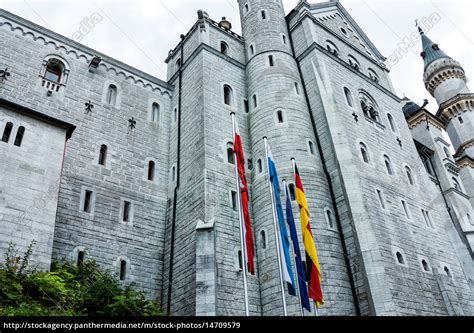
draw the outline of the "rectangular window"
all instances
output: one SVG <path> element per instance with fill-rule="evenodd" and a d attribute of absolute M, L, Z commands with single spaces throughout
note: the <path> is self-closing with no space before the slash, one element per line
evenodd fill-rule
<path fill-rule="evenodd" d="M 245 113 L 249 113 L 249 101 L 246 99 L 244 99 L 244 109 Z"/>
<path fill-rule="evenodd" d="M 257 108 L 258 105 L 257 100 L 257 96 L 255 95 L 252 96 L 253 103 L 253 107 L 256 108 Z"/>
<path fill-rule="evenodd" d="M 386 208 L 382 192 L 379 190 L 377 190 L 377 193 L 380 205 L 383 208 L 381 209 L 385 209 Z"/>
<path fill-rule="evenodd" d="M 434 228 L 431 218 L 428 211 L 421 209 L 425 224 L 426 224 L 426 226 L 430 228 Z"/>
<path fill-rule="evenodd" d="M 231 191 L 231 201 L 232 209 L 235 211 L 237 211 L 237 192 L 233 191 Z"/>
<path fill-rule="evenodd" d="M 131 202 L 127 201 L 124 201 L 123 206 L 123 221 L 126 222 L 130 222 L 131 214 Z"/>
<path fill-rule="evenodd" d="M 89 213 L 91 212 L 92 198 L 93 192 L 89 190 L 86 190 L 85 193 L 83 209 L 83 211 Z"/>
<path fill-rule="evenodd" d="M 274 59 L 272 55 L 270 55 L 269 57 L 268 55 L 269 65 L 269 66 L 273 67 L 274 65 Z"/>
<path fill-rule="evenodd" d="M 407 219 L 410 219 L 410 216 L 408 208 L 406 201 L 402 200 L 401 201 L 404 211 L 405 215 Z"/>

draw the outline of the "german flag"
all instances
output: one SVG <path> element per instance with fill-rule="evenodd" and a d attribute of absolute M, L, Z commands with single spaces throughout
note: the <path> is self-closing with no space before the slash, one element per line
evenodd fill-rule
<path fill-rule="evenodd" d="M 303 242 L 304 244 L 306 255 L 307 276 L 308 284 L 308 290 L 309 298 L 313 300 L 318 308 L 324 303 L 323 295 L 321 285 L 321 272 L 318 258 L 310 223 L 310 214 L 306 198 L 298 169 L 295 163 L 296 200 L 300 208 L 300 215 L 302 227 Z"/>

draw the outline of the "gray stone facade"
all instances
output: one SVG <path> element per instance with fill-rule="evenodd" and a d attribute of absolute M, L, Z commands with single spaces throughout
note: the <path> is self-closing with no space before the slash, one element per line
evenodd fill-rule
<path fill-rule="evenodd" d="M 0 11 L 0 67 L 7 67 L 12 75 L 0 84 L 0 98 L 77 127 L 63 150 L 66 133 L 36 119 L 33 125 L 44 140 L 25 141 L 22 153 L 0 142 L 4 181 L 0 193 L 0 250 L 5 249 L 19 215 L 27 210 L 35 194 L 57 183 L 60 195 L 53 197 L 44 215 L 35 215 L 34 225 L 44 224 L 37 261 L 45 269 L 52 260 L 76 260 L 80 252 L 119 275 L 123 262 L 127 264 L 124 284 L 134 283 L 173 315 L 244 315 L 243 281 L 238 256 L 240 246 L 238 213 L 232 206 L 232 193 L 235 189 L 234 165 L 229 163 L 227 149 L 233 140 L 230 113 L 234 111 L 244 143 L 250 192 L 250 209 L 255 241 L 256 276 L 248 276 L 250 315 L 279 315 L 283 314 L 263 139 L 267 136 L 281 178 L 294 185 L 290 157 L 297 160 L 308 201 L 323 278 L 324 305 L 320 310 L 320 315 L 474 315 L 472 241 L 466 213 L 473 216 L 469 195 L 464 196 L 464 230 L 449 211 L 458 209 L 459 200 L 450 199 L 427 172 L 414 139 L 430 148 L 438 135 L 419 134 L 402 113 L 403 101 L 395 95 L 383 57 L 338 1 L 312 5 L 302 0 L 286 18 L 280 0 L 238 0 L 243 34 L 237 35 L 199 10 L 197 22 L 167 57 L 168 74 L 165 82 L 5 11 Z M 61 62 L 61 76 L 57 83 L 44 79 L 51 59 Z M 24 113 L 0 108 L 0 132 L 7 118 L 27 122 Z M 300 315 L 298 299 L 285 294 L 289 315 Z M 25 191 L 12 180 L 28 177 L 28 169 L 37 180 Z M 25 197 L 24 206 L 12 212 L 8 209 L 21 193 Z M 97 55 L 102 60 L 96 69 L 90 64 Z M 14 161 L 17 153 L 26 169 L 19 168 Z M 293 202 L 294 218 L 299 221 L 297 203 Z M 27 238 L 14 238 L 23 247 Z M 35 174 L 40 167 L 51 172 Z"/>

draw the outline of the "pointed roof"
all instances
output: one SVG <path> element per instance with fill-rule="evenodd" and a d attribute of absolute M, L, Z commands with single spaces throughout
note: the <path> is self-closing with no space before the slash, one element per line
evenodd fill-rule
<path fill-rule="evenodd" d="M 419 26 L 418 28 L 419 32 L 420 32 L 422 43 L 422 47 L 423 51 L 422 51 L 421 55 L 424 60 L 425 70 L 428 66 L 430 64 L 434 61 L 441 58 L 451 58 L 445 54 L 439 47 L 436 43 L 432 42 L 430 39 Z"/>

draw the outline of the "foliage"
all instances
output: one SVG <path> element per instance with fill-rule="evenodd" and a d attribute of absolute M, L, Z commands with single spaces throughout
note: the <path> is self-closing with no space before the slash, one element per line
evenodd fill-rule
<path fill-rule="evenodd" d="M 19 256 L 14 244 L 10 243 L 6 255 L 5 263 L 0 263 L 0 316 L 156 316 L 162 314 L 156 302 L 147 300 L 143 292 L 135 290 L 135 285 L 124 286 L 110 272 L 100 269 L 96 262 L 89 260 L 77 265 L 67 262 L 53 263 L 50 272 L 39 271 L 30 267 L 30 261 L 35 243 L 33 241 L 23 255 Z"/>

